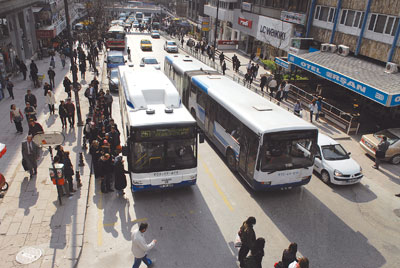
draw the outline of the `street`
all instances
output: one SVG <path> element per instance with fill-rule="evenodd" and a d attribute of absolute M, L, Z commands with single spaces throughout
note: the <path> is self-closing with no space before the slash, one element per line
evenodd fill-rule
<path fill-rule="evenodd" d="M 241 224 L 249 216 L 254 216 L 257 220 L 255 227 L 256 236 L 266 238 L 265 256 L 263 260 L 263 267 L 273 267 L 274 263 L 280 260 L 284 249 L 292 242 L 298 243 L 298 253 L 309 258 L 311 267 L 342 267 L 355 268 L 398 267 L 400 263 L 400 200 L 393 195 L 400 191 L 399 167 L 384 163 L 380 172 L 372 168 L 373 160 L 365 156 L 357 141 L 331 127 L 321 123 L 316 123 L 322 132 L 340 140 L 341 144 L 352 153 L 352 157 L 363 167 L 364 178 L 359 184 L 348 186 L 327 186 L 314 174 L 309 184 L 303 187 L 286 191 L 266 192 L 253 192 L 238 175 L 232 173 L 215 147 L 207 141 L 199 146 L 198 176 L 197 185 L 190 188 L 158 192 L 138 193 L 133 196 L 127 186 L 125 198 L 119 197 L 114 193 L 101 194 L 98 180 L 89 189 L 88 208 L 85 225 L 83 250 L 77 267 L 130 267 L 133 263 L 134 258 L 131 252 L 131 228 L 137 228 L 137 223 L 148 222 L 149 228 L 145 235 L 148 242 L 156 238 L 158 242 L 154 249 L 149 252 L 149 257 L 155 261 L 154 267 L 170 268 L 175 267 L 189 268 L 206 267 L 237 267 L 237 257 L 238 249 L 234 247 L 233 242 Z M 163 69 L 164 57 L 167 53 L 163 50 L 164 38 L 152 39 L 149 34 L 134 33 L 127 35 L 135 70 L 139 68 L 140 59 L 145 56 L 155 56 Z M 118 125 L 122 125 L 117 94 L 114 94 L 113 117 Z M 141 52 L 139 42 L 144 38 L 151 40 L 153 45 L 153 52 Z M 107 80 L 103 79 L 103 88 L 108 85 Z"/>

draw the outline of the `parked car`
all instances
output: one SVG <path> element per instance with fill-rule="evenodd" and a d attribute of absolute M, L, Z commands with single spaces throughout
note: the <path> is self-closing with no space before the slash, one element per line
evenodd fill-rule
<path fill-rule="evenodd" d="M 114 68 L 110 70 L 108 78 L 109 82 L 109 88 L 110 92 L 118 92 L 119 82 L 118 68 Z"/>
<path fill-rule="evenodd" d="M 159 39 L 160 38 L 160 34 L 159 31 L 155 30 L 154 29 L 151 33 L 151 37 L 155 39 Z"/>
<path fill-rule="evenodd" d="M 152 51 L 152 44 L 150 40 L 146 39 L 142 39 L 140 43 L 140 47 L 142 51 L 147 50 Z"/>
<path fill-rule="evenodd" d="M 140 67 L 144 67 L 148 65 L 151 66 L 153 66 L 156 70 L 160 70 L 160 66 L 157 60 L 153 57 L 144 57 L 141 59 L 140 66 Z"/>
<path fill-rule="evenodd" d="M 391 144 L 386 152 L 384 160 L 392 163 L 393 164 L 400 164 L 400 128 L 392 128 L 390 129 L 383 130 L 373 134 L 369 134 L 363 135 L 359 143 L 362 149 L 370 156 L 375 157 L 375 153 L 378 146 L 383 136 L 387 136 L 387 141 Z"/>
<path fill-rule="evenodd" d="M 123 52 L 121 51 L 113 51 L 113 50 L 107 52 L 107 57 L 105 62 L 107 63 L 107 71 L 109 71 L 114 68 L 117 68 L 118 66 L 125 65 L 126 61 L 124 58 Z"/>
<path fill-rule="evenodd" d="M 350 152 L 348 152 L 335 140 L 323 134 L 319 133 L 318 136 L 318 142 L 314 165 L 314 170 L 321 175 L 321 180 L 327 184 L 348 185 L 358 183 L 363 177 L 361 166 L 354 160 L 350 156 Z"/>
<path fill-rule="evenodd" d="M 178 52 L 178 47 L 175 41 L 165 41 L 164 48 L 167 52 Z"/>

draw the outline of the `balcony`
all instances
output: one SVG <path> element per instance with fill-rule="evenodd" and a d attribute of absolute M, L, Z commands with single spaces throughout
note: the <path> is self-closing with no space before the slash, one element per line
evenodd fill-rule
<path fill-rule="evenodd" d="M 234 19 L 233 13 L 234 15 L 234 10 L 230 10 L 219 8 L 218 12 L 218 16 L 219 20 L 228 21 L 233 22 L 233 17 Z M 216 18 L 216 13 L 217 7 L 209 5 L 205 5 L 204 8 L 204 14 L 205 14 L 211 17 Z"/>

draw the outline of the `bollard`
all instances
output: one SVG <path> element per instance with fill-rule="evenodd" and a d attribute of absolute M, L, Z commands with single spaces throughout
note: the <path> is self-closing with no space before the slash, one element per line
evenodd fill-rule
<path fill-rule="evenodd" d="M 76 171 L 75 175 L 77 184 L 77 187 L 81 187 L 82 185 L 80 177 L 80 175 L 79 171 Z"/>
<path fill-rule="evenodd" d="M 82 149 L 86 150 L 87 148 L 87 141 L 86 136 L 83 136 L 82 145 Z"/>
<path fill-rule="evenodd" d="M 79 166 L 81 167 L 85 166 L 85 165 L 83 161 L 83 154 L 81 151 L 79 154 Z"/>

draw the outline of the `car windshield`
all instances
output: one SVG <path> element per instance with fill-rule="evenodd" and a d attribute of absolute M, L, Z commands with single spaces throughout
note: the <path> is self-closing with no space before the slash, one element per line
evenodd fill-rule
<path fill-rule="evenodd" d="M 117 69 L 113 69 L 112 71 L 111 69 L 110 76 L 111 79 L 118 78 L 118 70 Z"/>
<path fill-rule="evenodd" d="M 141 43 L 144 44 L 150 44 L 152 43 L 148 40 L 142 40 Z"/>
<path fill-rule="evenodd" d="M 192 168 L 195 167 L 197 162 L 196 157 L 196 138 L 191 138 L 189 139 L 180 139 L 164 141 L 140 142 L 133 143 L 133 170 L 136 172 L 148 172 L 166 170 L 172 170 Z"/>
<path fill-rule="evenodd" d="M 325 160 L 329 160 L 333 161 L 336 160 L 340 160 L 349 159 L 350 158 L 348 154 L 343 147 L 339 144 L 334 144 L 336 145 L 329 145 L 321 146 L 323 156 Z"/>
<path fill-rule="evenodd" d="M 379 139 L 380 141 L 384 135 L 385 136 L 387 137 L 387 141 L 392 145 L 397 142 L 400 138 L 400 137 L 396 135 L 388 129 L 389 130 L 383 130 L 378 132 L 374 134 L 374 137 Z"/>
<path fill-rule="evenodd" d="M 113 56 L 109 57 L 108 58 L 108 63 L 111 64 L 123 64 L 124 62 L 124 60 L 123 56 L 111 57 Z"/>
<path fill-rule="evenodd" d="M 145 58 L 144 61 L 145 64 L 158 64 L 158 61 L 154 58 Z"/>
<path fill-rule="evenodd" d="M 167 45 L 173 46 L 176 46 L 176 43 L 173 41 L 169 41 L 168 40 Z"/>
<path fill-rule="evenodd" d="M 262 171 L 271 173 L 278 170 L 283 170 L 299 168 L 306 168 L 313 165 L 317 133 L 314 131 L 291 131 L 289 132 L 282 132 L 264 135 L 264 141 L 260 153 L 261 169 Z"/>

